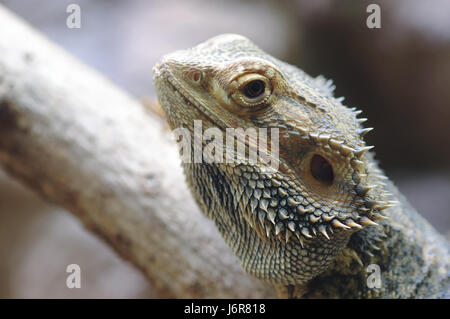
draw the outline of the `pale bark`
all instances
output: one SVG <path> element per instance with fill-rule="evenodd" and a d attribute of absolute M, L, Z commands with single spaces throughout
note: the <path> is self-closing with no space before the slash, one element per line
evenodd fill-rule
<path fill-rule="evenodd" d="M 244 273 L 230 249 L 225 245 L 212 223 L 203 216 L 194 202 L 184 182 L 176 147 L 162 121 L 145 111 L 142 105 L 96 73 L 44 38 L 19 19 L 0 7 L 0 163 L 7 172 L 46 198 L 68 209 L 90 229 L 103 238 L 118 252 L 143 271 L 163 297 L 227 297 L 275 297 L 274 290 Z M 152 85 L 149 73 L 148 86 Z"/>

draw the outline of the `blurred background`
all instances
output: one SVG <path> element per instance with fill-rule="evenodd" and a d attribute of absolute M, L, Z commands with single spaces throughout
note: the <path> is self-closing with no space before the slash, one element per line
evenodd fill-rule
<path fill-rule="evenodd" d="M 200 0 L 178 1 L 119 0 L 63 1 L 41 0 L 0 0 L 2 4 L 23 18 L 49 38 L 138 98 L 156 100 L 152 84 L 152 67 L 164 53 L 193 46 L 219 33 L 238 33 L 248 37 L 270 54 L 300 67 L 313 76 L 321 74 L 335 82 L 337 96 L 345 96 L 346 105 L 358 107 L 369 120 L 366 125 L 376 128 L 367 138 L 369 145 L 376 145 L 375 151 L 382 167 L 411 202 L 441 233 L 450 239 L 450 0 L 397 0 L 393 1 L 269 0 L 230 0 L 216 1 Z M 0 170 L 0 297 L 15 298 L 80 298 L 150 298 L 158 298 L 156 293 L 138 270 L 115 255 L 108 246 L 89 233 L 67 212 L 39 198 L 8 177 Z M 80 264 L 82 271 L 82 289 L 66 288 L 66 266 L 73 263 Z M 381 6 L 381 29 L 367 29 L 367 6 L 374 2 Z M 71 2 L 81 6 L 81 29 L 68 29 L 66 8 Z"/>

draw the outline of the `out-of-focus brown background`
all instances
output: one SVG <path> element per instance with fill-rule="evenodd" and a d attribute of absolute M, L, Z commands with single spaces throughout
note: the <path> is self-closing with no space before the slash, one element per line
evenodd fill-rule
<path fill-rule="evenodd" d="M 376 145 L 377 157 L 388 174 L 417 209 L 443 234 L 450 238 L 450 3 L 446 0 L 412 0 L 376 1 L 381 7 L 382 29 L 366 28 L 367 6 L 373 1 L 333 1 L 329 0 L 301 1 L 216 1 L 198 0 L 186 1 L 104 0 L 88 1 L 0 0 L 2 4 L 18 14 L 51 39 L 137 97 L 155 98 L 152 82 L 151 68 L 163 54 L 194 45 L 220 33 L 239 33 L 248 37 L 270 54 L 299 66 L 315 77 L 320 74 L 335 81 L 337 96 L 345 96 L 347 105 L 359 107 L 369 119 L 366 125 L 376 127 L 368 137 L 368 143 Z M 5 175 L 0 168 L 0 297 L 77 298 L 108 297 L 159 297 L 139 271 L 117 257 L 105 244 L 89 233 L 68 212 L 42 200 Z M 66 288 L 66 266 L 73 263 L 80 264 L 82 273 L 82 289 Z M 66 24 L 66 8 L 72 2 L 81 6 L 82 29 L 67 29 Z"/>

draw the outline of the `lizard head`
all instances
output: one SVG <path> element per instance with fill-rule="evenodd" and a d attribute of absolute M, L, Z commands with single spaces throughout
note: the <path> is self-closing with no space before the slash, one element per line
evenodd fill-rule
<path fill-rule="evenodd" d="M 341 249 L 352 233 L 366 226 L 375 225 L 375 220 L 382 218 L 380 211 L 390 206 L 381 188 L 383 175 L 371 162 L 370 146 L 366 146 L 362 136 L 372 129 L 360 126 L 365 119 L 357 119 L 359 112 L 341 105 L 342 100 L 333 97 L 331 83 L 326 81 L 322 77 L 312 78 L 299 69 L 274 58 L 261 50 L 246 38 L 238 35 L 226 34 L 211 39 L 191 49 L 175 52 L 164 57 L 161 63 L 154 68 L 154 78 L 159 100 L 166 113 L 171 128 L 186 127 L 192 129 L 195 120 L 201 120 L 204 128 L 216 127 L 225 134 L 227 128 L 259 128 L 276 129 L 279 135 L 267 135 L 267 145 L 280 147 L 276 155 L 279 166 L 277 171 L 262 170 L 261 162 L 220 163 L 215 166 L 215 176 L 209 176 L 210 181 L 219 180 L 226 185 L 234 203 L 234 208 L 257 233 L 261 239 L 270 241 L 275 240 L 287 245 L 291 239 L 297 237 L 301 246 L 331 247 L 326 242 L 339 239 Z M 332 249 L 331 257 L 321 260 L 322 266 L 328 263 L 339 249 Z M 251 137 L 244 140 L 250 150 Z M 228 196 L 223 189 L 217 196 Z M 218 200 L 218 206 L 224 206 L 223 200 Z"/>

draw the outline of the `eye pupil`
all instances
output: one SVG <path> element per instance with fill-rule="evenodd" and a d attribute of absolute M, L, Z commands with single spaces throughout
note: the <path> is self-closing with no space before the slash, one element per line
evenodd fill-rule
<path fill-rule="evenodd" d="M 334 175 L 332 167 L 330 163 L 323 157 L 319 155 L 314 155 L 311 160 L 310 165 L 310 170 L 313 177 L 318 181 L 322 183 L 327 185 L 331 185 L 334 179 Z"/>
<path fill-rule="evenodd" d="M 243 91 L 246 97 L 251 98 L 255 98 L 260 96 L 264 93 L 265 89 L 265 84 L 263 81 L 259 80 L 255 80 L 250 82 L 245 86 Z"/>

